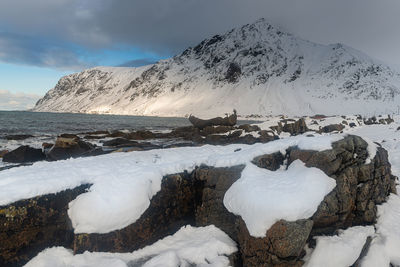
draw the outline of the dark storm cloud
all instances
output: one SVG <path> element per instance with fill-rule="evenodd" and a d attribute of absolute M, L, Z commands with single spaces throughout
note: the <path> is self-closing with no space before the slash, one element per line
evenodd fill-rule
<path fill-rule="evenodd" d="M 40 38 L 36 38 L 27 36 L 22 36 L 9 33 L 0 33 L 0 61 L 10 63 L 15 63 L 45 67 L 66 69 L 73 70 L 77 70 L 89 66 L 89 64 L 81 61 L 76 53 L 69 47 L 64 44 L 51 41 L 46 41 Z"/>
<path fill-rule="evenodd" d="M 212 35 L 224 32 L 232 28 L 246 23 L 250 23 L 262 17 L 279 26 L 304 38 L 323 43 L 331 43 L 342 42 L 387 62 L 400 64 L 400 54 L 397 49 L 400 45 L 400 17 L 397 13 L 400 9 L 400 1 L 396 0 L 199 0 L 79 0 L 2 0 L 0 4 L 0 30 L 34 38 L 40 36 L 50 39 L 56 39 L 90 49 L 108 49 L 117 44 L 132 46 L 162 56 L 170 56 L 183 50 L 188 46 L 193 46 L 203 39 Z M 16 44 L 22 51 L 30 48 L 20 44 Z M 28 53 L 20 53 L 29 60 Z"/>

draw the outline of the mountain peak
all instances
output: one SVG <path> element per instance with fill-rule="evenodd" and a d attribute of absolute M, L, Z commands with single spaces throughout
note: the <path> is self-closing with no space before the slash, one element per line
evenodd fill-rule
<path fill-rule="evenodd" d="M 189 48 L 179 55 L 142 68 L 120 68 L 96 69 L 64 77 L 34 108 L 39 111 L 63 111 L 108 113 L 144 115 L 181 116 L 191 113 L 212 116 L 236 108 L 241 115 L 259 114 L 266 115 L 284 114 L 291 115 L 308 115 L 317 113 L 330 114 L 345 113 L 352 114 L 357 113 L 368 114 L 397 112 L 397 105 L 400 101 L 400 76 L 388 67 L 375 61 L 364 54 L 342 44 L 322 45 L 303 40 L 272 25 L 264 19 L 260 19 L 255 22 L 206 39 L 193 48 Z"/>

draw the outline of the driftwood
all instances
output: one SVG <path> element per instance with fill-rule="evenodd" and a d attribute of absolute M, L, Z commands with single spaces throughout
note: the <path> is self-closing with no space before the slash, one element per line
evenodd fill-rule
<path fill-rule="evenodd" d="M 237 121 L 237 117 L 236 110 L 234 110 L 232 115 L 227 116 L 223 118 L 222 117 L 218 117 L 206 120 L 200 119 L 192 115 L 190 115 L 189 120 L 193 125 L 193 126 L 197 128 L 202 129 L 208 126 L 233 126 L 235 125 Z"/>

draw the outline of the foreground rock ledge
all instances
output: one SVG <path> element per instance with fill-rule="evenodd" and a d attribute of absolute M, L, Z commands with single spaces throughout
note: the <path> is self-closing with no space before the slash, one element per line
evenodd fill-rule
<path fill-rule="evenodd" d="M 349 136 L 332 144 L 333 149 L 320 152 L 300 150 L 295 147 L 290 148 L 285 155 L 275 153 L 254 158 L 253 163 L 262 168 L 277 170 L 285 161 L 289 164 L 299 158 L 309 167 L 317 167 L 336 180 L 337 186 L 321 203 L 317 211 L 311 218 L 290 222 L 282 220 L 274 224 L 267 232 L 265 238 L 255 238 L 249 235 L 246 225 L 241 218 L 228 212 L 223 205 L 224 194 L 235 181 L 239 179 L 244 166 L 237 166 L 226 168 L 198 167 L 191 173 L 182 173 L 164 176 L 161 191 L 154 196 L 148 209 L 136 222 L 123 229 L 105 234 L 73 234 L 67 214 L 68 203 L 78 195 L 84 192 L 90 185 L 84 185 L 75 189 L 22 201 L 0 208 L 0 222 L 2 226 L 0 233 L 0 266 L 20 266 L 44 248 L 58 245 L 72 248 L 77 254 L 86 251 L 130 252 L 151 244 L 161 238 L 174 233 L 183 225 L 203 226 L 213 224 L 225 232 L 238 243 L 239 252 L 230 256 L 231 264 L 235 266 L 301 266 L 305 243 L 313 246 L 313 236 L 322 234 L 329 235 L 334 234 L 336 230 L 352 226 L 373 224 L 376 219 L 376 205 L 383 203 L 391 192 L 395 192 L 395 177 L 391 175 L 387 152 L 379 147 L 376 155 L 369 164 L 365 164 L 368 155 L 366 142 L 357 136 Z"/>

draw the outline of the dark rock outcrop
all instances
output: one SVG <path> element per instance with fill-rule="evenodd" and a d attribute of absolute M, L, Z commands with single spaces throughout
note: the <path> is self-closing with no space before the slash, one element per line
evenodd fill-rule
<path fill-rule="evenodd" d="M 7 150 L 0 150 L 0 158 L 1 158 L 6 154 L 10 152 Z"/>
<path fill-rule="evenodd" d="M 46 155 L 49 160 L 61 160 L 71 158 L 81 157 L 87 155 L 96 148 L 95 146 L 89 143 L 74 137 L 72 138 L 58 137 L 53 147 L 48 151 Z"/>
<path fill-rule="evenodd" d="M 6 134 L 5 139 L 10 140 L 24 140 L 35 136 L 31 135 L 21 134 L 19 135 L 7 135 Z"/>
<path fill-rule="evenodd" d="M 304 118 L 300 118 L 300 119 L 296 121 L 291 119 L 285 119 L 280 121 L 277 126 L 273 126 L 269 128 L 275 131 L 279 134 L 282 132 L 286 132 L 291 134 L 293 136 L 297 135 L 302 134 L 308 131 L 310 129 L 308 129 Z"/>
<path fill-rule="evenodd" d="M 131 252 L 135 250 L 151 244 L 164 237 L 173 234 L 184 225 L 190 224 L 194 224 L 194 215 L 198 192 L 202 188 L 192 179 L 188 173 L 182 173 L 164 177 L 161 191 L 154 196 L 149 207 L 136 222 L 123 229 L 104 234 L 79 234 L 75 235 L 73 250 L 77 253 L 81 253 L 86 250 L 93 251 L 126 252 Z"/>
<path fill-rule="evenodd" d="M 3 155 L 3 159 L 1 159 L 5 162 L 16 163 L 24 163 L 40 161 L 45 160 L 45 155 L 42 151 L 41 149 L 36 149 L 29 146 L 21 146 L 16 149 L 9 152 Z"/>
<path fill-rule="evenodd" d="M 235 125 L 237 121 L 237 117 L 236 110 L 234 110 L 233 114 L 225 117 L 224 118 L 220 117 L 218 117 L 206 120 L 200 119 L 192 115 L 190 115 L 189 120 L 193 125 L 195 127 L 199 129 L 202 129 L 208 126 L 233 126 Z"/>
<path fill-rule="evenodd" d="M 51 194 L 20 201 L 6 206 L 0 206 L 0 266 L 6 267 L 17 266 L 21 266 L 45 248 L 53 246 L 60 246 L 71 247 L 74 236 L 72 227 L 71 227 L 67 213 L 68 203 L 74 199 L 79 195 L 85 192 L 89 185 L 83 185 L 74 189 L 61 192 L 55 194 Z"/>
<path fill-rule="evenodd" d="M 332 125 L 328 125 L 323 127 L 318 131 L 321 133 L 328 133 L 336 131 L 339 132 L 341 131 L 345 128 L 344 125 L 340 124 L 330 124 Z"/>

